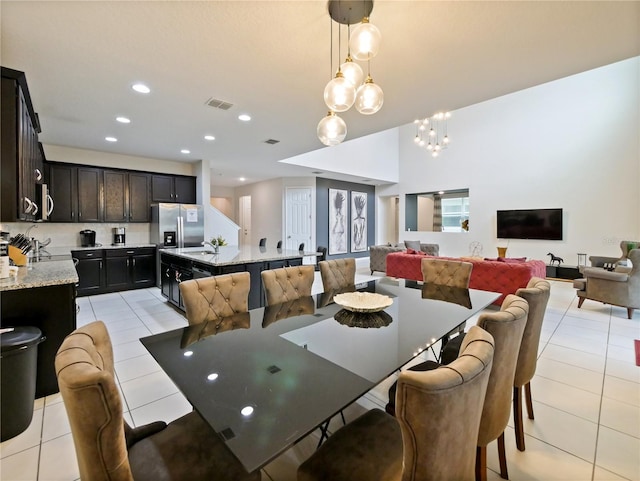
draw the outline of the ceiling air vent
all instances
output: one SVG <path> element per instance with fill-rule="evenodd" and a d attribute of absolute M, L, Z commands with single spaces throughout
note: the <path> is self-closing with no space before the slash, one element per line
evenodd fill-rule
<path fill-rule="evenodd" d="M 210 98 L 205 104 L 211 107 L 223 110 L 228 110 L 234 105 L 226 101 L 225 103 L 225 101 L 213 98 Z"/>
<path fill-rule="evenodd" d="M 279 143 L 281 141 L 274 139 L 268 139 L 264 141 L 264 143 L 272 145 Z"/>

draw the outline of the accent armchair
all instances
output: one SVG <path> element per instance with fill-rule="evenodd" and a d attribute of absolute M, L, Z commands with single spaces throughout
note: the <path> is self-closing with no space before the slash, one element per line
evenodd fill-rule
<path fill-rule="evenodd" d="M 627 254 L 627 258 L 632 262 L 633 267 L 617 266 L 613 272 L 597 267 L 586 267 L 583 272 L 584 278 L 574 280 L 574 286 L 577 290 L 579 309 L 586 299 L 594 300 L 613 305 L 627 308 L 628 319 L 632 319 L 634 309 L 640 309 L 640 249 L 633 249 Z"/>
<path fill-rule="evenodd" d="M 622 253 L 622 257 L 594 256 L 590 256 L 591 267 L 604 267 L 606 263 L 614 266 L 618 265 L 627 266 L 627 262 L 629 251 L 635 248 L 640 248 L 640 241 L 628 241 L 624 240 L 620 242 L 620 246 Z"/>

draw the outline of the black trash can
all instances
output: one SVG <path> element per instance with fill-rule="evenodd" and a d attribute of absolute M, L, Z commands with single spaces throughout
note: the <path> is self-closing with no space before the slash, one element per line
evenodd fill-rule
<path fill-rule="evenodd" d="M 35 394 L 37 363 L 37 345 L 45 339 L 39 328 L 28 326 L 11 328 L 1 328 L 0 333 L 0 343 L 1 347 L 0 362 L 0 403 L 1 407 L 0 420 L 0 441 L 4 441 L 14 437 L 26 430 L 32 421 Z"/>

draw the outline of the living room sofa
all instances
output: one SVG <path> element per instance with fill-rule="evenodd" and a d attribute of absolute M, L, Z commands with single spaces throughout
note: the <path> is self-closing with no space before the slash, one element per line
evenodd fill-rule
<path fill-rule="evenodd" d="M 546 263 L 541 260 L 532 260 L 500 258 L 496 260 L 488 260 L 472 257 L 454 258 L 442 257 L 442 259 L 449 259 L 464 260 L 473 264 L 469 287 L 475 289 L 497 292 L 503 294 L 492 304 L 501 305 L 506 295 L 515 293 L 518 288 L 525 287 L 532 277 L 546 278 Z M 421 261 L 425 256 L 420 253 L 395 252 L 389 254 L 386 259 L 387 276 L 422 281 Z"/>
<path fill-rule="evenodd" d="M 391 245 L 391 244 L 370 246 L 369 250 L 370 258 L 370 268 L 372 275 L 374 271 L 385 272 L 386 274 L 386 258 L 389 253 L 405 251 L 407 246 L 403 243 Z M 439 245 L 437 244 L 419 243 L 420 251 L 433 256 L 439 256 Z"/>

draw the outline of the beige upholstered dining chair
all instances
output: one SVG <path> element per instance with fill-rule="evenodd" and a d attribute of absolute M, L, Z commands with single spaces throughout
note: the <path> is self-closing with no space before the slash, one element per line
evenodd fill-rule
<path fill-rule="evenodd" d="M 398 383 L 398 414 L 397 419 L 377 409 L 369 411 L 334 434 L 307 460 L 298 468 L 298 481 L 352 481 L 356 480 L 379 481 L 385 480 L 442 481 L 450 480 L 469 481 L 474 480 L 474 461 L 480 421 L 494 351 L 493 338 L 484 329 L 473 326 L 466 337 L 461 356 L 451 364 L 428 372 L 401 372 Z"/>
<path fill-rule="evenodd" d="M 302 265 L 262 271 L 261 275 L 266 298 L 266 304 L 269 305 L 283 303 L 311 295 L 311 290 L 314 279 L 314 266 L 310 265 Z"/>
<path fill-rule="evenodd" d="M 236 481 L 260 480 L 260 471 L 248 474 L 219 437 L 203 419 L 194 411 L 170 423 L 158 422 L 132 429 L 123 419 L 123 406 L 115 380 L 112 347 L 106 327 L 101 321 L 95 321 L 76 330 L 66 337 L 59 349 L 55 359 L 55 366 L 60 390 L 70 423 L 81 479 L 85 481 L 200 480 Z"/>
<path fill-rule="evenodd" d="M 503 302 L 500 311 L 480 314 L 477 324 L 491 334 L 495 340 L 494 362 L 489 381 L 481 420 L 477 446 L 476 467 L 476 480 L 486 480 L 486 453 L 487 445 L 497 439 L 501 478 L 508 479 L 504 439 L 504 432 L 509 419 L 511 408 L 511 398 L 516 366 L 523 334 L 527 320 L 529 309 L 527 301 L 510 293 Z"/>
<path fill-rule="evenodd" d="M 180 283 L 179 287 L 185 306 L 187 319 L 190 325 L 213 321 L 220 318 L 229 317 L 242 312 L 248 312 L 248 296 L 250 288 L 250 274 L 246 272 L 235 273 L 188 280 Z"/>
<path fill-rule="evenodd" d="M 473 268 L 473 264 L 469 262 L 432 258 L 424 258 L 421 262 L 421 267 L 424 283 L 431 283 L 453 287 L 464 288 L 468 288 L 471 274 Z"/>
<path fill-rule="evenodd" d="M 526 288 L 521 288 L 516 291 L 516 295 L 526 300 L 529 305 L 529 312 L 521 344 L 515 371 L 513 393 L 513 414 L 517 448 L 521 451 L 525 450 L 522 404 L 523 397 L 522 392 L 524 388 L 528 414 L 529 419 L 534 419 L 530 382 L 534 375 L 536 370 L 538 351 L 541 329 L 550 294 L 550 283 L 541 278 L 533 277 L 528 283 Z"/>
<path fill-rule="evenodd" d="M 305 296 L 294 300 L 279 304 L 272 304 L 265 307 L 263 315 L 262 327 L 265 328 L 277 321 L 293 317 L 307 315 L 315 313 L 315 305 L 313 297 L 309 296 Z"/>
<path fill-rule="evenodd" d="M 592 267 L 584 267 L 583 272 L 584 278 L 574 280 L 574 285 L 577 289 L 578 307 L 582 307 L 585 299 L 589 299 L 626 308 L 628 317 L 632 320 L 634 309 L 640 309 L 640 249 L 634 249 L 628 252 L 627 257 L 632 263 L 632 267 L 624 266 L 617 266 L 614 271 L 609 271 L 602 268 Z"/>
<path fill-rule="evenodd" d="M 320 261 L 318 264 L 320 271 L 324 291 L 332 291 L 351 286 L 355 284 L 355 277 L 356 265 L 355 258 L 343 258 L 326 261 Z"/>

